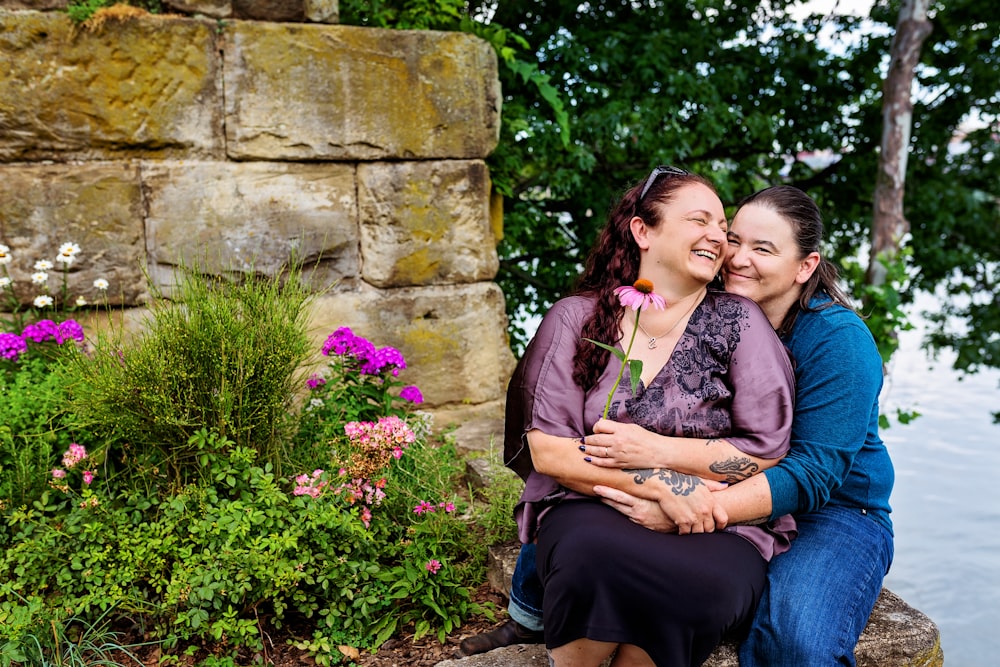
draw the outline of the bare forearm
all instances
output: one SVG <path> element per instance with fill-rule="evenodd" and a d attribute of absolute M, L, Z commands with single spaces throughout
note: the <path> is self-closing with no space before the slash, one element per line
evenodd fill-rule
<path fill-rule="evenodd" d="M 665 469 L 627 469 L 603 468 L 589 464 L 579 451 L 579 439 L 550 436 L 539 431 L 533 431 L 528 433 L 528 441 L 536 471 L 551 477 L 565 487 L 586 495 L 594 495 L 593 487 L 600 485 L 614 488 L 644 499 L 659 500 L 666 491 L 676 495 L 686 495 L 695 486 L 701 484 L 699 478 Z"/>
<path fill-rule="evenodd" d="M 699 439 L 689 438 L 668 438 L 669 442 L 667 447 L 663 466 L 685 473 L 732 484 L 745 480 L 759 472 L 776 464 L 780 459 L 767 459 L 746 454 L 722 438 Z"/>
<path fill-rule="evenodd" d="M 751 478 L 736 484 L 732 484 L 724 490 L 715 492 L 716 500 L 727 513 L 729 525 L 747 525 L 763 523 L 769 519 L 772 513 L 772 502 L 770 486 L 766 475 L 756 475 Z"/>
<path fill-rule="evenodd" d="M 585 438 L 584 452 L 596 466 L 610 468 L 664 468 L 712 480 L 736 483 L 776 464 L 781 458 L 767 459 L 746 454 L 724 438 L 693 438 L 662 436 L 634 424 L 627 424 L 601 419 L 595 425 L 595 432 Z"/>

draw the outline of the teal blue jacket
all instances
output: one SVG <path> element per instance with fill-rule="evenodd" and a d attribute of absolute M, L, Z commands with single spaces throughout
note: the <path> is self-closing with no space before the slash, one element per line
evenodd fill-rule
<path fill-rule="evenodd" d="M 892 532 L 889 498 L 894 483 L 894 472 L 890 456 L 878 432 L 879 396 L 883 382 L 882 362 L 872 335 L 856 313 L 836 304 L 820 310 L 801 311 L 791 333 L 782 339 L 795 361 L 796 399 L 790 451 L 780 464 L 765 471 L 772 493 L 772 517 L 808 512 L 827 505 L 850 507 L 865 511 Z M 811 307 L 819 306 L 830 297 L 823 295 L 812 300 Z"/>

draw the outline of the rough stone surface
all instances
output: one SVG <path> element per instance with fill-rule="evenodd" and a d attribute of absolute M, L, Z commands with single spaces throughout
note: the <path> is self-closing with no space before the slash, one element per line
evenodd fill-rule
<path fill-rule="evenodd" d="M 143 182 L 147 195 L 146 237 L 152 278 L 164 289 L 172 283 L 172 266 L 198 263 L 206 272 L 222 274 L 231 269 L 271 276 L 279 274 L 294 257 L 304 263 L 305 277 L 319 291 L 341 280 L 352 279 L 360 273 L 359 238 L 356 214 L 354 167 L 348 164 L 301 164 L 283 163 L 179 162 L 143 162 Z"/>
<path fill-rule="evenodd" d="M 408 367 L 400 376 L 405 382 L 419 386 L 425 398 L 425 407 L 432 408 L 449 404 L 476 404 L 499 400 L 504 394 L 506 383 L 513 369 L 514 360 L 506 341 L 506 319 L 502 292 L 491 282 L 469 285 L 377 290 L 361 283 L 358 288 L 319 297 L 314 304 L 310 324 L 314 336 L 321 341 L 339 326 L 349 326 L 354 333 L 366 337 L 378 347 L 393 346 L 403 353 Z"/>
<path fill-rule="evenodd" d="M 342 26 L 297 25 L 238 22 L 225 28 L 226 131 L 228 156 L 238 159 L 288 159 L 481 158 L 489 154 L 499 138 L 499 89 L 496 56 L 487 42 L 466 34 L 425 31 L 398 31 Z"/>
<path fill-rule="evenodd" d="M 221 156 L 222 92 L 214 24 L 207 21 L 152 16 L 124 23 L 106 22 L 96 34 L 75 28 L 64 13 L 0 12 L 0 62 L 4 63 L 0 85 L 0 160 L 101 159 L 116 157 Z"/>
<path fill-rule="evenodd" d="M 495 237 L 490 226 L 489 207 L 490 182 L 486 166 L 481 160 L 469 161 L 432 161 L 361 164 L 358 169 L 358 197 L 362 254 L 364 258 L 363 277 L 365 281 L 379 287 L 476 282 L 493 279 L 499 266 Z"/>
<path fill-rule="evenodd" d="M 304 8 L 305 18 L 311 22 L 334 24 L 339 22 L 339 4 L 338 0 L 304 0 Z"/>
<path fill-rule="evenodd" d="M 498 460 L 503 453 L 504 421 L 502 417 L 490 418 L 471 418 L 463 422 L 453 431 L 449 435 L 455 445 L 457 453 L 462 456 L 472 453 L 496 453 Z"/>
<path fill-rule="evenodd" d="M 228 0 L 166 0 L 164 4 L 171 10 L 187 14 L 200 14 L 215 18 L 224 18 L 233 16 L 233 3 Z"/>
<path fill-rule="evenodd" d="M 938 628 L 927 616 L 906 604 L 902 599 L 887 589 L 883 590 L 854 652 L 858 667 L 943 667 L 944 660 Z M 479 655 L 439 662 L 435 667 L 525 667 L 548 664 L 544 645 L 524 645 L 497 650 Z M 488 581 L 499 592 L 508 598 L 510 581 L 520 545 L 513 543 L 490 547 Z M 705 667 L 739 667 L 735 642 L 727 642 L 716 649 L 705 663 Z"/>
<path fill-rule="evenodd" d="M 23 9 L 34 10 L 40 10 L 63 9 L 68 5 L 70 0 L 0 0 L 0 8 L 19 10 Z"/>
<path fill-rule="evenodd" d="M 48 260 L 54 264 L 47 283 L 47 291 L 53 296 L 62 291 L 62 265 L 54 262 L 62 243 L 73 242 L 80 246 L 80 252 L 66 274 L 68 298 L 71 302 L 81 295 L 89 302 L 107 302 L 114 305 L 144 303 L 149 297 L 144 275 L 145 251 L 141 220 L 142 200 L 139 172 L 136 166 L 124 163 L 86 163 L 82 164 L 36 164 L 0 165 L 0 243 L 10 246 L 12 262 L 6 266 L 14 282 L 15 292 L 22 303 L 28 303 L 45 291 L 45 286 L 33 285 L 30 278 L 36 260 Z M 96 289 L 92 283 L 99 278 L 107 280 L 110 288 L 105 292 Z"/>
<path fill-rule="evenodd" d="M 302 21 L 305 17 L 304 0 L 232 0 L 233 12 L 236 18 L 278 22 Z"/>

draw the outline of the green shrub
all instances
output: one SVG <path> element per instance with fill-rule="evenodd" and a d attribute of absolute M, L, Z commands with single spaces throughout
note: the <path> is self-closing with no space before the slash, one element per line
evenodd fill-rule
<path fill-rule="evenodd" d="M 313 652 L 320 665 L 346 661 L 338 646 L 372 649 L 404 629 L 443 638 L 473 613 L 493 613 L 473 603 L 470 588 L 483 580 L 487 536 L 472 522 L 492 511 L 466 501 L 459 492 L 464 465 L 451 443 L 430 440 L 430 415 L 412 410 L 423 398 L 398 378 L 407 365 L 397 349 L 376 347 L 342 327 L 330 335 L 322 351 L 331 359 L 323 372 L 306 379 L 301 370 L 309 353 L 302 322 L 307 293 L 295 274 L 285 280 L 214 283 L 191 272 L 178 288 L 179 305 L 157 297 L 145 329 L 127 343 L 114 331 L 98 339 L 89 354 L 71 354 L 68 347 L 43 361 L 20 364 L 4 378 L 13 397 L 0 412 L 0 432 L 8 436 L 0 464 L 20 468 L 18 501 L 0 504 L 0 667 L 67 655 L 57 633 L 89 637 L 96 643 L 88 649 L 99 665 L 101 637 L 113 638 L 104 620 L 127 618 L 172 654 L 209 646 L 216 664 L 237 664 L 246 651 L 262 651 L 266 635 L 278 628 L 295 629 L 298 645 Z M 31 449 L 23 436 L 29 432 L 49 435 L 32 440 L 46 445 Z M 310 389 L 299 415 L 295 394 Z"/>
<path fill-rule="evenodd" d="M 193 271 L 184 271 L 174 293 L 179 304 L 157 296 L 142 332 L 124 343 L 120 330 L 97 340 L 92 358 L 76 364 L 72 405 L 82 425 L 108 444 L 108 458 L 134 476 L 179 487 L 204 473 L 190 436 L 205 427 L 240 447 L 252 448 L 260 459 L 280 471 L 293 423 L 290 419 L 297 384 L 296 372 L 309 355 L 303 307 L 309 296 L 297 270 L 282 278 L 249 277 L 240 282 L 213 281 Z"/>

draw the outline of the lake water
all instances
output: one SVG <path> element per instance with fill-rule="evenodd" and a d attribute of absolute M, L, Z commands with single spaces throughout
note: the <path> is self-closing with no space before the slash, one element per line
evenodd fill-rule
<path fill-rule="evenodd" d="M 983 372 L 963 379 L 949 367 L 953 357 L 943 355 L 930 370 L 924 352 L 918 350 L 920 331 L 904 332 L 882 400 L 888 406 L 916 407 L 923 415 L 907 426 L 894 425 L 882 433 L 896 467 L 896 484 L 891 500 L 895 530 L 895 559 L 885 585 L 932 619 L 940 629 L 946 665 L 950 667 L 992 667 L 1000 662 L 1000 480 L 994 478 L 993 464 L 1000 440 L 1000 426 L 992 424 L 991 412 L 1000 411 L 1000 371 Z"/>

